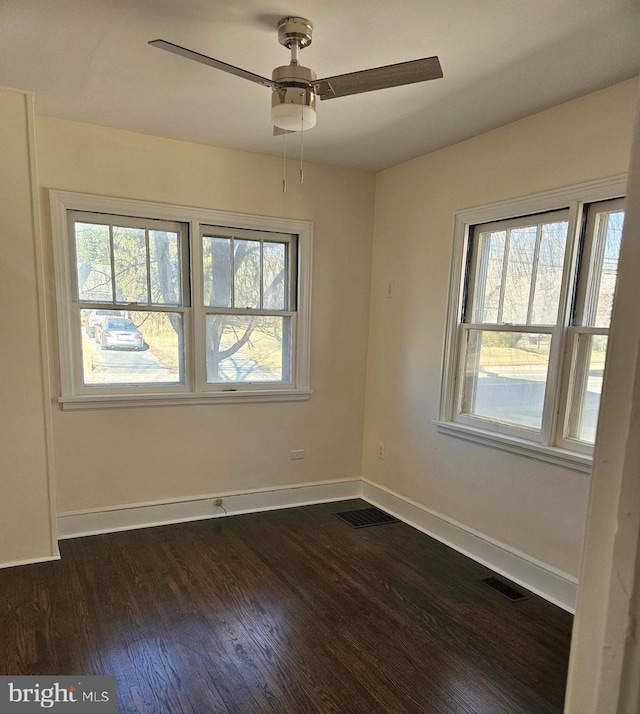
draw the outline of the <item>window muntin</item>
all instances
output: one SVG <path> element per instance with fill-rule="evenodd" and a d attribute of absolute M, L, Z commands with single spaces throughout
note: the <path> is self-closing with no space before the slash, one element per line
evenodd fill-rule
<path fill-rule="evenodd" d="M 580 454 L 590 454 L 594 440 L 606 352 L 608 328 L 614 291 L 624 212 L 622 199 L 586 203 L 573 202 L 564 210 L 537 214 L 533 216 L 467 225 L 465 268 L 462 273 L 463 292 L 459 303 L 462 319 L 457 326 L 457 359 L 445 376 L 445 389 L 451 379 L 450 419 L 464 428 L 473 427 L 470 437 L 477 439 L 483 430 L 538 445 L 550 459 L 548 447 L 561 447 Z M 467 213 L 495 212 L 493 207 Z"/>
<path fill-rule="evenodd" d="M 59 318 L 63 406 L 70 408 L 186 402 L 281 401 L 308 399 L 312 230 L 310 222 L 264 217 L 51 191 L 51 202 Z M 212 272 L 211 253 L 202 239 L 205 233 L 227 247 L 228 267 L 218 263 L 216 282 L 205 281 L 208 260 Z M 103 336 L 100 324 L 109 317 L 121 328 Z M 153 364 L 140 362 L 150 358 Z"/>

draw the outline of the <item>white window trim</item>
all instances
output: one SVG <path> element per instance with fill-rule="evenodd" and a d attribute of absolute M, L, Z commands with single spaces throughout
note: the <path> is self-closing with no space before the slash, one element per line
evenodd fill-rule
<path fill-rule="evenodd" d="M 627 174 L 622 174 L 608 178 L 460 211 L 455 216 L 443 353 L 443 363 L 439 417 L 434 423 L 441 433 L 524 456 L 540 460 L 585 473 L 590 473 L 592 460 L 591 454 L 543 444 L 494 431 L 482 429 L 461 423 L 456 417 L 457 388 L 460 339 L 459 321 L 464 295 L 465 269 L 468 257 L 470 231 L 472 226 L 562 209 L 569 209 L 571 224 L 578 230 L 584 204 L 616 198 L 626 194 Z M 574 245 L 567 252 L 567 262 L 565 266 L 565 280 L 572 280 L 572 271 L 566 271 L 567 264 L 573 264 L 576 258 L 577 244 L 576 236 L 569 236 Z M 556 383 L 553 387 L 558 398 L 561 385 Z M 555 413 L 552 428 L 554 432 L 559 415 Z M 572 307 L 567 304 L 564 309 L 568 310 Z M 560 381 L 558 374 L 554 380 Z"/>
<path fill-rule="evenodd" d="M 590 474 L 592 459 L 590 455 L 567 450 L 562 448 L 548 446 L 505 434 L 493 433 L 456 422 L 434 420 L 434 422 L 440 433 L 504 451 L 535 459 L 580 472 Z"/>
<path fill-rule="evenodd" d="M 309 221 L 255 215 L 61 191 L 50 190 L 50 202 L 56 289 L 61 381 L 61 394 L 59 401 L 65 410 L 194 404 L 303 401 L 310 398 L 310 326 L 313 235 L 313 223 Z M 295 341 L 291 386 L 260 384 L 233 384 L 233 391 L 206 389 L 197 379 L 192 392 L 182 386 L 151 391 L 147 388 L 116 388 L 110 393 L 78 394 L 79 353 L 73 346 L 73 324 L 70 295 L 71 277 L 70 253 L 71 238 L 69 234 L 67 213 L 73 210 L 158 219 L 188 223 L 192 242 L 199 239 L 200 224 L 228 226 L 243 229 L 269 231 L 298 235 L 298 284 Z M 192 353 L 187 359 L 196 360 L 195 352 L 204 346 L 196 334 Z M 191 275 L 199 275 L 199 266 L 193 264 L 192 250 Z M 187 364 L 187 372 L 194 372 L 194 365 Z M 186 323 L 185 329 L 188 334 L 194 328 Z"/>

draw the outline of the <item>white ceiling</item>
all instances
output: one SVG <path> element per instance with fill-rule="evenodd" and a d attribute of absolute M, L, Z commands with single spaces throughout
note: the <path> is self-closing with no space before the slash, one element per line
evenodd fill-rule
<path fill-rule="evenodd" d="M 306 160 L 375 171 L 445 146 L 548 107 L 636 75 L 640 68 L 640 4 L 633 0 L 343 0 L 0 0 L 0 86 L 18 87 L 36 93 L 36 113 L 178 139 L 266 154 L 282 154 L 282 137 L 273 137 L 269 118 L 270 89 L 148 46 L 148 40 L 162 38 L 270 78 L 272 68 L 289 63 L 289 52 L 277 42 L 276 20 L 292 14 L 310 19 L 314 27 L 313 44 L 301 53 L 301 63 L 324 77 L 438 54 L 444 71 L 443 79 L 318 103 L 318 124 L 304 135 Z M 292 152 L 297 139 L 289 137 Z"/>

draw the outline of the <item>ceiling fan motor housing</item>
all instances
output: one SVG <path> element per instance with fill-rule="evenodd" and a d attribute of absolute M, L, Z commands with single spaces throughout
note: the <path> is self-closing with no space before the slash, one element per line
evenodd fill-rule
<path fill-rule="evenodd" d="M 314 86 L 317 76 L 313 70 L 297 64 L 291 64 L 274 69 L 272 79 L 277 85 L 272 94 L 271 120 L 274 125 L 288 131 L 297 131 L 311 129 L 316 123 L 316 94 Z"/>

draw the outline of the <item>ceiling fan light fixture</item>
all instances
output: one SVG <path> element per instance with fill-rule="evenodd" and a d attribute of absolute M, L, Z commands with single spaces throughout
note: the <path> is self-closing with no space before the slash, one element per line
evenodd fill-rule
<path fill-rule="evenodd" d="M 298 87 L 283 87 L 273 91 L 272 96 L 271 121 L 273 125 L 287 131 L 302 131 L 310 129 L 316 125 L 316 94 L 311 90 Z"/>

